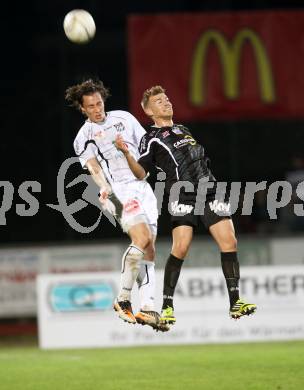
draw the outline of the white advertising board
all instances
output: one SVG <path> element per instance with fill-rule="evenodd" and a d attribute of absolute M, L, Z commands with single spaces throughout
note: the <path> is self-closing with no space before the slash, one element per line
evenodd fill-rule
<path fill-rule="evenodd" d="M 212 343 L 304 339 L 304 266 L 261 266 L 257 267 L 243 267 L 241 288 L 242 294 L 249 301 L 258 304 L 257 314 L 236 321 L 228 317 L 228 298 L 221 268 L 203 268 L 183 269 L 175 296 L 175 311 L 177 322 L 168 333 L 157 333 L 147 326 L 130 325 L 120 321 L 111 306 L 118 290 L 120 275 L 114 272 L 60 275 L 40 275 L 37 281 L 39 332 L 40 348 L 59 348 L 104 347 L 167 344 Z M 163 272 L 157 270 L 157 286 L 156 307 L 160 309 Z M 134 311 L 138 308 L 137 292 L 134 290 L 132 298 Z"/>
<path fill-rule="evenodd" d="M 38 274 L 49 273 L 86 272 L 95 272 L 106 271 L 120 268 L 121 256 L 124 250 L 117 245 L 111 244 L 100 245 L 74 246 L 39 248 L 21 248 L 0 250 L 0 317 L 11 317 L 36 316 L 36 278 Z"/>

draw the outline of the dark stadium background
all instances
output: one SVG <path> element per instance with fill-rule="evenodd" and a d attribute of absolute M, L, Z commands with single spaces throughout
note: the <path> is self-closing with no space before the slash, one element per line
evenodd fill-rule
<path fill-rule="evenodd" d="M 68 86 L 89 76 L 100 77 L 111 90 L 112 95 L 107 104 L 107 110 L 118 109 L 128 110 L 128 82 L 126 22 L 128 14 L 140 13 L 237 10 L 292 8 L 303 6 L 302 2 L 282 1 L 245 2 L 233 1 L 156 1 L 152 2 L 136 1 L 115 2 L 94 0 L 82 1 L 36 1 L 25 2 L 6 2 L 1 11 L 1 138 L 1 181 L 9 181 L 14 185 L 15 191 L 12 209 L 6 214 L 7 224 L 0 227 L 0 242 L 5 245 L 20 243 L 43 243 L 107 239 L 121 237 L 121 231 L 106 223 L 89 235 L 81 235 L 69 227 L 61 214 L 47 207 L 45 203 L 57 203 L 56 186 L 57 172 L 63 160 L 74 155 L 72 144 L 75 135 L 83 120 L 82 116 L 67 106 L 64 100 L 64 91 Z M 253 120 L 234 122 L 210 122 L 189 124 L 195 136 L 202 140 L 212 161 L 213 172 L 220 180 L 281 180 L 290 168 L 292 157 L 303 153 L 304 135 L 302 121 L 268 121 Z M 90 44 L 83 46 L 72 44 L 64 35 L 62 24 L 65 14 L 73 8 L 84 8 L 93 14 L 97 27 L 97 35 Z M 33 217 L 21 217 L 16 214 L 16 204 L 23 203 L 16 190 L 24 180 L 34 180 L 41 182 L 42 192 L 35 194 L 40 204 L 39 213 Z M 96 209 L 90 205 L 80 216 L 84 223 L 91 224 L 96 221 Z M 244 223 L 237 217 L 238 232 L 246 233 L 254 231 L 254 220 Z M 160 235 L 169 234 L 165 213 L 160 219 Z M 70 202 L 80 194 L 70 194 Z M 74 167 L 75 175 L 81 172 L 80 168 Z"/>

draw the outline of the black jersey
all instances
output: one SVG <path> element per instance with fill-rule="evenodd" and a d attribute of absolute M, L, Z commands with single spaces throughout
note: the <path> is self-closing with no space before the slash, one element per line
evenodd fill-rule
<path fill-rule="evenodd" d="M 139 149 L 141 155 L 138 161 L 148 173 L 152 165 L 166 173 L 166 190 L 169 191 L 172 185 L 178 181 L 190 181 L 195 187 L 200 179 L 205 178 L 215 183 L 215 179 L 211 172 L 209 167 L 210 163 L 209 159 L 205 155 L 204 148 L 196 141 L 187 128 L 182 125 L 175 125 L 168 127 L 157 128 L 152 126 L 149 132 L 142 137 Z"/>

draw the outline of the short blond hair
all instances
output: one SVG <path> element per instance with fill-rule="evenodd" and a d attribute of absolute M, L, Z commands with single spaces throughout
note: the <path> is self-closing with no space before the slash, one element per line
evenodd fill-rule
<path fill-rule="evenodd" d="M 141 105 L 144 110 L 147 107 L 150 97 L 153 96 L 157 95 L 161 93 L 165 93 L 165 89 L 161 86 L 159 85 L 155 85 L 157 86 L 152 86 L 152 87 L 144 91 L 143 96 L 141 101 Z"/>

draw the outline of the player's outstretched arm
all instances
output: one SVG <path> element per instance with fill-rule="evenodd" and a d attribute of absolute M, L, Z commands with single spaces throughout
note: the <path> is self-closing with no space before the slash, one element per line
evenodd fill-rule
<path fill-rule="evenodd" d="M 141 180 L 145 178 L 146 177 L 146 173 L 144 169 L 134 158 L 130 153 L 126 144 L 125 144 L 123 139 L 121 135 L 117 135 L 115 142 L 115 144 L 116 148 L 123 152 L 126 158 L 130 168 L 133 173 L 137 178 Z"/>
<path fill-rule="evenodd" d="M 101 192 L 105 192 L 108 196 L 112 191 L 112 189 L 110 185 L 107 181 L 105 177 L 102 169 L 97 159 L 95 157 L 90 159 L 86 162 L 86 165 L 94 181 L 97 185 L 100 188 Z"/>
<path fill-rule="evenodd" d="M 103 207 L 103 209 L 108 211 L 115 216 L 118 221 L 121 219 L 123 211 L 123 206 L 120 200 L 116 196 L 112 190 L 111 186 L 106 179 L 101 166 L 96 158 L 91 158 L 85 163 L 94 181 L 100 189 L 100 193 L 99 200 Z M 114 207 L 114 210 L 111 205 L 111 203 Z"/>

